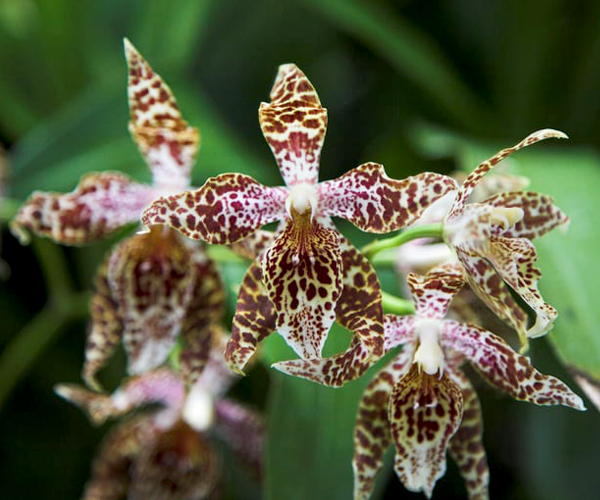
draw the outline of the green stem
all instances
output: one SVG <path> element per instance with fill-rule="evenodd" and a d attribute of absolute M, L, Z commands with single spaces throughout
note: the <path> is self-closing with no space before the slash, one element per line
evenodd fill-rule
<path fill-rule="evenodd" d="M 19 207 L 21 206 L 22 202 L 16 199 L 12 198 L 3 198 L 0 202 L 0 222 L 5 222 L 11 220 L 15 216 L 17 212 Z"/>
<path fill-rule="evenodd" d="M 427 237 L 438 238 L 442 238 L 443 224 L 441 223 L 436 223 L 410 228 L 395 236 L 379 240 L 375 240 L 369 244 L 366 245 L 360 250 L 366 257 L 370 259 L 375 255 L 383 250 L 391 248 L 395 248 L 412 240 Z"/>
<path fill-rule="evenodd" d="M 50 301 L 63 302 L 68 300 L 68 296 L 73 294 L 73 284 L 70 278 L 70 273 L 67 267 L 65 256 L 62 248 L 47 239 L 41 238 L 34 238 L 32 242 L 32 246 L 41 268 L 46 285 Z"/>
<path fill-rule="evenodd" d="M 406 315 L 413 314 L 415 310 L 414 302 L 409 300 L 403 299 L 388 293 L 382 290 L 383 307 L 385 312 L 400 315 Z"/>

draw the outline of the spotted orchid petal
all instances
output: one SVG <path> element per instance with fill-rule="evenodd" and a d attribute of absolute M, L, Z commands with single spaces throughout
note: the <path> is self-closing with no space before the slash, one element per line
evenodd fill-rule
<path fill-rule="evenodd" d="M 210 350 L 208 361 L 205 368 L 202 372 L 195 385 L 206 389 L 215 401 L 221 400 L 225 394 L 235 381 L 239 379 L 239 375 L 233 372 L 229 367 L 224 356 L 224 354 L 229 338 L 222 330 L 213 339 L 213 343 Z"/>
<path fill-rule="evenodd" d="M 353 460 L 354 482 L 354 500 L 367 500 L 370 496 L 374 486 L 375 478 L 383 464 L 383 455 L 392 442 L 392 438 L 389 426 L 388 413 L 388 405 L 393 388 L 408 371 L 414 351 L 414 344 L 407 344 L 397 357 L 378 373 L 374 377 L 365 390 L 359 405 L 354 434 L 354 453 Z"/>
<path fill-rule="evenodd" d="M 128 358 L 128 370 L 130 374 L 136 374 L 152 369 L 164 362 L 173 346 L 186 312 L 195 283 L 195 274 L 190 271 L 190 250 L 177 233 L 166 228 L 155 227 L 148 233 L 139 234 L 122 242 L 111 254 L 108 264 L 108 280 L 114 299 L 119 306 L 119 315 L 122 319 L 124 328 L 123 339 Z"/>
<path fill-rule="evenodd" d="M 143 210 L 155 197 L 154 188 L 133 182 L 128 176 L 115 172 L 90 173 L 82 177 L 76 189 L 66 194 L 36 191 L 28 199 L 20 209 L 11 223 L 11 230 L 24 244 L 30 240 L 27 230 L 41 236 L 46 236 L 59 243 L 70 245 L 80 245 L 99 239 L 130 222 L 138 221 Z"/>
<path fill-rule="evenodd" d="M 228 444 L 242 464 L 244 464 L 255 479 L 260 480 L 262 475 L 265 428 L 265 423 L 261 415 L 255 410 L 229 400 L 225 399 L 216 403 L 216 434 Z"/>
<path fill-rule="evenodd" d="M 464 354 L 485 379 L 491 384 L 507 393 L 515 399 L 529 402 L 539 405 L 562 405 L 571 407 L 578 410 L 586 410 L 580 397 L 575 394 L 562 382 L 554 377 L 540 373 L 533 367 L 527 358 L 513 351 L 507 343 L 499 337 L 480 327 L 473 325 L 468 325 L 449 320 L 444 320 L 442 344 Z"/>
<path fill-rule="evenodd" d="M 275 157 L 286 185 L 290 187 L 301 183 L 313 184 L 317 183 L 320 156 L 327 125 L 327 110 L 322 107 L 315 89 L 301 70 L 295 64 L 285 64 L 280 66 L 275 82 L 270 94 L 271 103 L 261 103 L 259 110 L 259 121 L 263 134 Z"/>
<path fill-rule="evenodd" d="M 411 273 L 407 276 L 407 281 L 415 304 L 416 314 L 419 318 L 431 318 L 440 319 L 445 317 L 451 302 L 455 295 L 459 292 L 463 285 L 465 280 L 463 271 L 460 265 L 447 264 L 438 266 L 434 268 L 425 276 Z"/>
<path fill-rule="evenodd" d="M 170 89 L 159 75 L 155 73 L 147 62 L 126 38 L 124 44 L 129 73 L 128 84 L 128 95 L 131 120 L 129 127 L 131 134 L 152 172 L 154 185 L 162 190 L 167 189 L 177 191 L 186 189 L 189 184 L 191 170 L 199 145 L 199 132 L 185 122 Z"/>
<path fill-rule="evenodd" d="M 451 178 L 443 175 L 427 172 L 401 180 L 392 179 L 387 176 L 382 165 L 374 163 L 366 163 L 333 180 L 323 182 L 318 185 L 319 206 L 323 215 L 345 218 L 362 230 L 375 233 L 386 233 L 400 229 L 416 221 L 429 205 L 449 192 L 457 189 L 457 183 Z"/>
<path fill-rule="evenodd" d="M 256 350 L 257 344 L 265 338 L 275 330 L 277 313 L 273 304 L 269 299 L 262 282 L 262 269 L 259 261 L 254 261 L 249 267 L 242 281 L 238 295 L 236 310 L 233 320 L 231 337 L 227 344 L 225 356 L 228 365 L 234 372 L 242 374 L 245 366 Z"/>
<path fill-rule="evenodd" d="M 469 203 L 481 203 L 497 193 L 512 192 L 517 192 L 525 190 L 531 183 L 529 178 L 512 174 L 506 167 L 507 163 L 494 168 L 492 173 L 480 179 L 468 199 Z M 451 175 L 461 184 L 467 178 L 468 174 L 463 172 L 456 172 Z"/>
<path fill-rule="evenodd" d="M 388 418 L 396 451 L 394 470 L 407 489 L 417 492 L 422 491 L 430 499 L 436 481 L 446 472 L 446 451 L 449 441 L 458 429 L 462 418 L 463 401 L 460 389 L 445 372 L 442 376 L 428 374 L 420 370 L 417 364 L 413 364 L 411 369 L 393 389 L 390 398 Z"/>
<path fill-rule="evenodd" d="M 122 338 L 123 326 L 118 310 L 118 305 L 113 298 L 107 280 L 107 260 L 99 268 L 94 283 L 94 292 L 90 303 L 91 318 L 86 341 L 84 366 L 82 372 L 82 378 L 89 387 L 100 391 L 100 387 L 95 377 L 98 370 L 103 367 L 112 354 Z"/>
<path fill-rule="evenodd" d="M 414 340 L 415 332 L 415 315 L 398 316 L 394 314 L 384 314 L 384 330 L 385 334 L 384 351 L 386 352 L 400 345 L 404 345 Z"/>
<path fill-rule="evenodd" d="M 179 372 L 187 387 L 192 387 L 200 377 L 209 360 L 211 346 L 215 336 L 220 334 L 221 327 L 216 324 L 209 324 L 200 329 L 193 329 L 182 332 L 182 337 L 184 341 L 184 345 L 179 356 Z"/>
<path fill-rule="evenodd" d="M 273 244 L 262 256 L 263 280 L 267 294 L 277 312 L 276 328 L 298 355 L 304 359 L 319 358 L 328 332 L 335 319 L 335 307 L 342 291 L 343 265 L 340 252 L 340 241 L 337 231 L 327 227 L 318 220 L 311 221 L 309 213 L 301 214 L 293 211 L 293 218 L 289 220 L 283 232 L 278 236 Z"/>
<path fill-rule="evenodd" d="M 366 258 L 343 237 L 341 243 L 343 268 L 343 288 L 341 296 L 336 305 L 336 319 L 339 324 L 354 333 L 350 345 L 345 351 L 327 358 L 307 360 L 298 359 L 276 363 L 272 367 L 285 373 L 307 379 L 327 386 L 338 387 L 361 376 L 383 353 L 383 340 L 382 309 L 380 287 L 376 272 Z"/>
<path fill-rule="evenodd" d="M 501 150 L 492 157 L 478 165 L 478 166 L 472 173 L 468 175 L 458 191 L 456 199 L 450 214 L 461 209 L 465 204 L 475 188 L 485 174 L 504 159 L 513 153 L 523 148 L 549 138 L 568 138 L 563 132 L 551 129 L 542 129 L 531 134 L 514 146 L 507 148 Z"/>
<path fill-rule="evenodd" d="M 524 213 L 523 218 L 507 230 L 502 233 L 503 237 L 534 239 L 543 235 L 557 227 L 564 226 L 569 223 L 569 217 L 564 214 L 554 203 L 553 199 L 549 196 L 534 192 L 509 192 L 507 193 L 499 193 L 485 200 L 484 204 L 499 207 L 505 207 L 509 208 L 514 207 L 520 208 Z"/>
<path fill-rule="evenodd" d="M 467 489 L 469 500 L 489 500 L 488 488 L 489 480 L 489 471 L 483 441 L 483 422 L 480 404 L 476 392 L 466 376 L 459 370 L 459 369 L 449 371 L 449 375 L 462 391 L 463 399 L 463 414 L 461 423 L 459 428 L 449 442 L 449 451 L 450 455 L 458 467 Z"/>
<path fill-rule="evenodd" d="M 142 215 L 142 222 L 147 226 L 155 224 L 168 225 L 192 239 L 201 239 L 212 244 L 231 244 L 248 237 L 261 226 L 285 218 L 285 202 L 287 190 L 281 187 L 267 187 L 246 175 L 229 173 L 208 179 L 202 188 L 195 191 L 189 191 L 156 200 Z"/>

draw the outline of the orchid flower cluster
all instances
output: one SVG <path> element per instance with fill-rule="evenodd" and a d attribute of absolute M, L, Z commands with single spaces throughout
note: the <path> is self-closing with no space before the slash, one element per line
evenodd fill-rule
<path fill-rule="evenodd" d="M 243 374 L 265 338 L 278 331 L 299 358 L 275 363 L 275 370 L 337 388 L 361 376 L 387 352 L 394 349 L 396 356 L 374 376 L 359 405 L 354 440 L 355 499 L 369 498 L 387 447 L 396 446 L 395 472 L 407 489 L 431 496 L 435 483 L 445 472 L 447 450 L 459 467 L 471 499 L 487 499 L 489 474 L 482 439 L 482 424 L 479 400 L 462 366 L 468 361 L 483 378 L 516 399 L 543 405 L 564 405 L 583 411 L 583 401 L 558 379 L 538 372 L 524 355 L 471 318 L 454 298 L 468 292 L 517 333 L 524 352 L 529 340 L 550 331 L 558 312 L 541 298 L 535 248 L 530 240 L 569 222 L 550 197 L 529 191 L 496 189 L 482 199 L 473 194 L 485 184 L 484 176 L 508 155 L 544 139 L 567 137 L 553 129 L 540 130 L 482 163 L 459 185 L 453 177 L 426 172 L 401 180 L 389 178 L 381 164 L 365 163 L 332 180 L 318 182 L 319 161 L 327 126 L 327 112 L 306 75 L 293 63 L 280 66 L 268 102 L 259 106 L 259 123 L 286 185 L 268 188 L 244 173 L 225 173 L 209 179 L 198 189 L 190 189 L 190 174 L 199 146 L 199 132 L 184 121 L 170 89 L 126 39 L 125 50 L 129 71 L 130 131 L 152 173 L 153 185 L 142 185 L 115 171 L 86 175 L 71 194 L 35 192 L 19 211 L 11 227 L 24 240 L 28 230 L 63 244 L 77 245 L 91 242 L 128 223 L 141 221 L 146 229 L 122 241 L 109 254 L 97 274 L 82 377 L 90 389 L 61 384 L 56 392 L 84 409 L 96 423 L 154 401 L 163 407 L 125 420 L 104 441 L 83 498 L 145 497 L 150 489 L 161 498 L 205 498 L 216 490 L 219 460 L 210 442 L 219 433 L 255 472 L 261 469 L 262 424 L 258 414 L 224 397 L 236 374 Z M 377 273 L 369 260 L 380 250 L 406 244 L 399 251 L 401 265 L 433 255 L 408 273 L 407 280 L 415 314 L 386 315 Z M 224 294 L 217 268 L 199 241 L 212 245 L 226 245 L 251 261 L 240 285 L 230 335 L 221 328 Z M 102 392 L 96 376 L 122 340 L 127 356 L 130 379 L 111 395 Z M 405 229 L 400 235 L 374 242 L 360 251 L 337 230 L 332 219 L 340 217 L 366 232 L 383 234 Z M 321 353 L 334 321 L 353 334 L 347 350 L 326 358 Z M 164 463 L 159 459 L 168 449 L 176 459 Z M 277 221 L 274 232 L 260 229 Z"/>

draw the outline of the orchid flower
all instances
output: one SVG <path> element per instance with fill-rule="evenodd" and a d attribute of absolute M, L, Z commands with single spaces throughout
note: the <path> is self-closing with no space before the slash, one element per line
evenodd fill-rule
<path fill-rule="evenodd" d="M 156 367 L 165 361 L 180 331 L 186 344 L 181 357 L 189 384 L 200 373 L 208 354 L 206 347 L 210 342 L 212 322 L 219 321 L 224 294 L 214 265 L 199 245 L 166 228 L 157 228 L 146 234 L 137 234 L 125 240 L 115 247 L 99 270 L 92 302 L 92 320 L 87 342 L 83 377 L 90 386 L 98 389 L 95 374 L 112 353 L 118 342 L 122 339 L 128 356 L 129 374 L 138 374 Z M 152 174 L 153 185 L 140 184 L 117 172 L 92 173 L 85 176 L 73 192 L 65 194 L 35 192 L 20 209 L 12 224 L 13 231 L 25 242 L 28 236 L 25 228 L 62 244 L 79 245 L 98 239 L 126 224 L 139 221 L 143 210 L 155 197 L 189 188 L 191 170 L 199 145 L 199 132 L 184 121 L 170 89 L 126 38 L 124 43 L 129 72 L 128 95 L 131 118 L 129 129 Z"/>
<path fill-rule="evenodd" d="M 405 316 L 385 315 L 385 351 L 403 345 L 401 352 L 375 376 L 367 388 L 360 403 L 354 437 L 355 450 L 353 462 L 355 477 L 355 500 L 368 498 L 373 488 L 375 477 L 382 465 L 384 452 L 393 442 L 396 449 L 394 470 L 406 488 L 414 492 L 423 491 L 429 498 L 437 480 L 444 475 L 446 467 L 446 450 L 450 452 L 464 479 L 471 499 L 487 499 L 489 473 L 482 441 L 482 422 L 479 401 L 471 384 L 459 367 L 465 360 L 469 361 L 480 375 L 491 384 L 517 399 L 540 405 L 564 405 L 579 410 L 585 410 L 582 400 L 558 379 L 538 372 L 525 357 L 513 351 L 504 340 L 481 327 L 444 319 L 451 300 L 464 284 L 461 266 L 446 265 L 433 269 L 426 277 L 410 273 L 408 281 L 416 308 L 415 315 Z"/>
<path fill-rule="evenodd" d="M 276 329 L 302 359 L 276 366 L 285 371 L 292 365 L 296 370 L 308 360 L 318 370 L 326 369 L 330 375 L 318 375 L 322 382 L 335 385 L 344 382 L 340 379 L 332 380 L 330 367 L 343 363 L 347 368 L 381 354 L 383 339 L 381 304 L 378 281 L 372 267 L 335 229 L 330 217 L 345 218 L 364 231 L 379 233 L 395 231 L 416 220 L 425 207 L 454 187 L 454 181 L 440 174 L 425 173 L 399 181 L 389 178 L 380 164 L 366 163 L 331 181 L 318 183 L 319 160 L 327 126 L 327 115 L 312 84 L 294 64 L 280 66 L 268 103 L 262 103 L 259 110 L 259 120 L 264 135 L 278 163 L 286 187 L 266 187 L 247 175 L 230 173 L 209 179 L 201 189 L 163 198 L 155 202 L 145 212 L 142 219 L 145 225 L 164 224 L 177 229 L 187 236 L 214 244 L 232 244 L 251 236 L 263 225 L 278 221 L 283 222 L 273 241 L 251 266 L 243 281 L 226 358 L 233 370 L 241 371 L 259 342 Z M 329 368 L 323 368 L 321 352 L 330 327 L 336 319 L 355 333 L 358 339 L 343 356 L 327 363 Z M 361 318 L 348 319 L 351 312 L 364 311 Z"/>
<path fill-rule="evenodd" d="M 455 252 L 465 270 L 467 279 L 472 289 L 489 308 L 518 332 L 523 348 L 527 347 L 527 339 L 543 335 L 550 330 L 557 315 L 556 310 L 544 301 L 538 289 L 538 282 L 542 273 L 533 265 L 537 259 L 535 248 L 530 240 L 568 223 L 569 219 L 554 203 L 552 197 L 529 191 L 503 192 L 492 196 L 480 203 L 466 203 L 470 196 L 484 175 L 506 157 L 522 148 L 548 138 L 567 138 L 564 133 L 548 128 L 531 134 L 513 147 L 504 149 L 478 166 L 463 182 L 443 222 L 443 239 Z M 529 328 L 527 314 L 512 296 L 511 289 L 535 313 L 535 323 Z"/>
<path fill-rule="evenodd" d="M 122 422 L 107 435 L 93 464 L 92 475 L 85 488 L 82 500 L 131 498 L 136 499 L 152 498 L 169 500 L 206 498 L 215 490 L 220 474 L 219 455 L 212 442 L 216 437 L 228 444 L 253 476 L 259 479 L 261 470 L 264 426 L 262 418 L 254 411 L 223 396 L 236 377 L 225 365 L 222 354 L 224 345 L 216 343 L 206 368 L 188 393 L 183 379 L 168 368 L 161 368 L 130 379 L 111 395 L 90 391 L 79 386 L 66 384 L 57 386 L 56 393 L 85 410 L 94 424 L 100 424 L 110 417 L 123 415 L 148 404 L 158 403 L 162 406 L 158 410 L 139 413 Z"/>

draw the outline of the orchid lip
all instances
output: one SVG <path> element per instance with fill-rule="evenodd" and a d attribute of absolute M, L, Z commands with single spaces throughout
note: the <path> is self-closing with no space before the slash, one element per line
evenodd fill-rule
<path fill-rule="evenodd" d="M 200 432 L 208 430 L 213 426 L 215 419 L 215 410 L 213 397 L 207 390 L 197 384 L 191 390 L 186 400 L 183 410 L 183 418 L 191 427 Z"/>
<path fill-rule="evenodd" d="M 428 374 L 433 375 L 439 371 L 441 377 L 445 366 L 444 355 L 440 345 L 440 337 L 442 330 L 442 324 L 438 319 L 430 318 L 420 318 L 415 323 L 415 334 L 419 341 L 419 346 L 414 355 L 413 361 L 419 364 L 420 368 Z"/>

